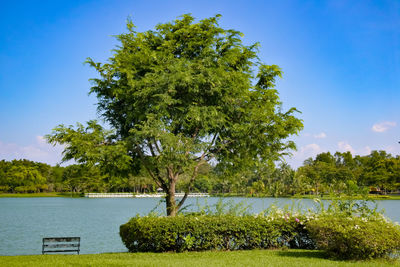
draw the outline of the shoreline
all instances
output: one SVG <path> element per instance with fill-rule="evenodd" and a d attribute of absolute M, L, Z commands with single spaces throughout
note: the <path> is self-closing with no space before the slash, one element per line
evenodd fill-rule
<path fill-rule="evenodd" d="M 0 193 L 0 198 L 28 198 L 47 197 L 61 197 L 74 198 L 78 198 L 83 197 L 80 193 L 78 194 L 72 193 L 74 194 L 62 192 L 52 192 L 50 193 Z"/>
<path fill-rule="evenodd" d="M 257 195 L 235 194 L 207 194 L 207 197 L 219 197 L 228 198 L 233 197 L 256 198 L 277 198 L 300 199 L 312 199 L 316 198 L 324 200 L 340 199 L 351 200 L 400 200 L 400 195 L 380 195 L 370 194 L 366 197 L 361 195 L 354 196 L 350 196 L 342 195 L 338 196 L 322 195 L 324 196 L 306 195 L 282 196 L 276 197 L 264 195 Z M 84 193 L 79 193 L 57 192 L 53 192 L 49 193 L 0 193 L 0 198 L 17 198 L 52 197 L 82 198 L 86 197 Z M 136 198 L 141 196 L 146 195 L 146 197 L 160 197 L 159 194 L 138 194 L 132 193 L 133 197 L 131 198 Z"/>

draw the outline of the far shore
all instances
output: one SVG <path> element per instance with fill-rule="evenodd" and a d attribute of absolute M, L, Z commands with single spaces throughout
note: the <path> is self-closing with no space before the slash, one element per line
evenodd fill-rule
<path fill-rule="evenodd" d="M 26 198 L 45 197 L 82 197 L 80 193 L 79 194 L 75 193 L 63 192 L 47 192 L 43 193 L 0 193 L 0 198 Z"/>
<path fill-rule="evenodd" d="M 366 200 L 400 200 L 400 195 L 385 195 L 369 194 L 368 196 L 362 195 L 349 196 L 345 195 L 334 196 L 330 195 L 305 195 L 283 196 L 279 196 L 275 198 L 284 198 L 307 199 L 312 199 L 317 198 L 325 200 L 336 199 L 338 198 L 343 199 Z M 21 198 L 44 197 L 71 197 L 75 198 L 84 197 L 83 193 L 57 192 L 44 192 L 40 193 L 0 193 L 0 198 Z M 210 197 L 245 197 L 268 198 L 273 198 L 273 196 L 264 195 L 232 194 L 224 193 L 226 194 L 210 194 Z M 147 195 L 152 195 L 151 193 Z"/>

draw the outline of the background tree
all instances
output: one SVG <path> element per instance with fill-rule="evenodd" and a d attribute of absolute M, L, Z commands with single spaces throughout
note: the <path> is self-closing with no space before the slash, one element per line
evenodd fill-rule
<path fill-rule="evenodd" d="M 358 194 L 366 194 L 371 191 L 375 191 L 375 193 L 380 193 L 395 192 L 399 190 L 400 172 L 400 156 L 394 157 L 384 151 L 372 151 L 370 155 L 362 156 L 357 155 L 353 157 L 350 152 L 336 152 L 333 157 L 329 152 L 318 154 L 314 160 L 311 158 L 306 160 L 303 166 L 298 169 L 297 174 L 303 176 L 309 181 L 305 182 L 312 185 L 315 191 L 319 191 L 323 190 L 324 193 L 328 191 L 339 194 L 343 193 L 347 195 Z"/>
<path fill-rule="evenodd" d="M 195 23 L 192 15 L 184 15 L 173 22 L 157 25 L 154 30 L 143 32 L 136 32 L 131 21 L 127 23 L 128 32 L 117 36 L 120 43 L 107 63 L 97 63 L 89 58 L 87 62 L 98 71 L 100 77 L 92 80 L 94 85 L 90 92 L 96 94 L 99 101 L 98 110 L 102 116 L 111 126 L 116 134 L 104 136 L 107 142 L 99 142 L 97 147 L 105 147 L 101 151 L 90 145 L 89 150 L 102 153 L 115 152 L 105 148 L 112 145 L 125 147 L 125 154 L 131 157 L 131 165 L 139 161 L 153 179 L 166 193 L 166 207 L 168 215 L 174 216 L 185 201 L 202 165 L 212 161 L 233 170 L 238 170 L 277 161 L 291 149 L 295 149 L 295 144 L 287 139 L 290 135 L 298 133 L 302 128 L 302 122 L 293 115 L 297 110 L 293 108 L 283 113 L 275 85 L 276 79 L 282 75 L 279 66 L 262 64 L 257 56 L 258 43 L 248 46 L 242 43 L 242 33 L 235 30 L 221 28 L 218 24 L 219 15 Z M 48 138 L 51 143 L 61 143 L 66 145 L 64 159 L 73 158 L 79 162 L 85 162 L 92 159 L 84 149 L 78 148 L 82 153 L 76 153 L 74 142 L 69 136 L 77 132 L 72 128 L 58 127 Z M 184 197 L 177 203 L 175 199 L 177 181 L 186 176 L 188 177 Z M 257 67 L 259 72 L 253 73 Z"/>
<path fill-rule="evenodd" d="M 364 195 L 371 191 L 375 193 L 400 193 L 400 156 L 394 157 L 383 151 L 372 151 L 370 155 L 362 156 L 357 155 L 353 157 L 350 152 L 336 152 L 334 156 L 335 160 L 321 161 L 321 159 L 330 158 L 326 153 L 313 159 L 307 159 L 302 166 L 295 173 L 288 165 L 282 164 L 278 167 L 270 165 L 264 165 L 239 171 L 235 170 L 230 173 L 220 165 L 214 166 L 207 164 L 203 164 L 199 167 L 198 174 L 191 191 L 216 193 L 247 194 L 262 196 L 286 196 L 296 194 L 308 194 L 312 192 L 327 193 L 351 195 Z M 72 165 L 64 167 L 57 165 L 52 167 L 46 164 L 26 160 L 0 161 L 0 192 L 18 193 L 41 192 L 132 192 L 142 193 L 155 192 L 157 188 L 156 184 L 143 167 L 139 172 L 130 171 L 127 176 L 116 172 L 106 172 L 107 167 L 117 165 L 119 156 L 113 155 L 116 162 L 101 166 L 101 162 L 93 165 L 88 164 Z M 75 146 L 81 148 L 93 147 L 89 151 L 96 151 L 106 144 L 97 142 L 95 138 L 85 140 L 85 146 Z M 191 177 L 186 174 L 182 174 L 177 184 L 176 189 L 181 191 L 186 189 Z M 81 134 L 74 134 L 76 145 L 81 141 Z M 108 151 L 116 149 L 107 146 Z"/>

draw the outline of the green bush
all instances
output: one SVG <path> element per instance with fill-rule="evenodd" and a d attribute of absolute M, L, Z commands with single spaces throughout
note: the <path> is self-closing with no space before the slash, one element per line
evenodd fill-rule
<path fill-rule="evenodd" d="M 14 191 L 17 193 L 32 193 L 37 192 L 37 189 L 35 185 L 31 185 L 29 186 L 19 186 L 14 188 Z"/>
<path fill-rule="evenodd" d="M 376 206 L 371 208 L 370 202 L 349 200 L 344 201 L 339 199 L 326 203 L 316 200 L 318 209 L 304 212 L 294 206 L 280 209 L 273 205 L 268 209 L 255 216 L 249 214 L 249 207 L 242 203 L 237 204 L 219 202 L 214 205 L 201 207 L 198 212 L 174 217 L 157 217 L 153 216 L 132 218 L 129 222 L 120 226 L 120 235 L 127 248 L 132 252 L 198 251 L 205 250 L 230 250 L 278 248 L 284 247 L 293 248 L 314 249 L 318 248 L 325 251 L 333 257 L 343 259 L 366 259 L 390 257 L 398 257 L 400 250 L 400 226 L 386 220 L 382 213 L 378 212 Z"/>
<path fill-rule="evenodd" d="M 196 216 L 159 217 L 134 217 L 127 223 L 120 226 L 120 237 L 130 252 L 155 252 L 178 251 L 225 250 L 237 250 L 261 248 L 277 248 L 281 247 L 302 248 L 309 248 L 311 242 L 299 218 L 284 216 L 274 219 L 269 217 L 259 216 L 240 216 L 226 215 L 214 216 L 206 215 Z"/>
<path fill-rule="evenodd" d="M 315 241 L 318 248 L 324 250 L 331 256 L 342 259 L 364 259 L 381 258 L 391 256 L 397 256 L 400 249 L 400 227 L 388 221 L 383 217 L 357 217 L 353 216 L 349 217 L 340 216 L 333 214 L 326 214 L 311 220 L 307 223 L 306 227 L 311 236 Z"/>
<path fill-rule="evenodd" d="M 10 187 L 8 186 L 0 186 L 0 193 L 4 192 L 8 192 L 10 189 Z"/>

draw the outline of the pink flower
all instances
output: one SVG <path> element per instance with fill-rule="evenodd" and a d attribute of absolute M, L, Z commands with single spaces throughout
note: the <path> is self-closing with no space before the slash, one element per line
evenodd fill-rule
<path fill-rule="evenodd" d="M 295 218 L 295 221 L 299 223 L 301 221 L 297 218 Z"/>

